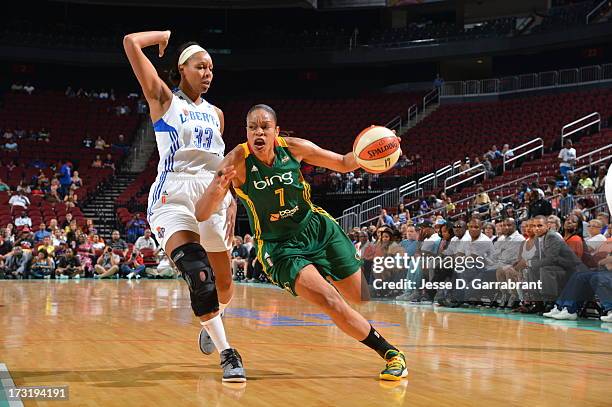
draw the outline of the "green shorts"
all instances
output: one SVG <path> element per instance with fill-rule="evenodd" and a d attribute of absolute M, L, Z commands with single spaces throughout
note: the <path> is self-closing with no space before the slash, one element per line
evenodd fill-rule
<path fill-rule="evenodd" d="M 359 271 L 362 263 L 354 246 L 337 223 L 328 215 L 313 212 L 305 228 L 300 232 L 284 241 L 263 241 L 262 247 L 257 250 L 263 265 L 264 271 L 275 285 L 285 289 L 295 296 L 295 282 L 300 270 L 312 263 L 324 278 L 330 277 L 334 281 L 342 280 Z"/>

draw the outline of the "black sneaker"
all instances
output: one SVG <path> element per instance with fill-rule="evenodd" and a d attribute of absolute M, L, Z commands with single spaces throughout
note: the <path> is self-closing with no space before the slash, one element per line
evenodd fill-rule
<path fill-rule="evenodd" d="M 220 356 L 221 360 L 220 364 L 223 369 L 223 375 L 222 382 L 246 382 L 246 373 L 242 363 L 241 355 L 234 348 L 229 348 L 221 352 Z"/>

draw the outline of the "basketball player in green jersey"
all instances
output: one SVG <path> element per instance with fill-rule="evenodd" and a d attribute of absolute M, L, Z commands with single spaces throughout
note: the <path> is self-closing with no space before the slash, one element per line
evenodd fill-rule
<path fill-rule="evenodd" d="M 380 379 L 397 381 L 408 374 L 404 354 L 385 340 L 369 323 L 365 318 L 345 302 L 358 303 L 367 299 L 367 287 L 360 270 L 361 263 L 351 242 L 331 216 L 310 201 L 310 186 L 303 179 L 300 169 L 300 161 L 340 172 L 354 171 L 358 166 L 352 152 L 342 155 L 323 149 L 308 140 L 280 137 L 275 111 L 267 105 L 256 105 L 247 113 L 247 142 L 237 146 L 223 160 L 213 182 L 196 204 L 196 219 L 203 222 L 216 211 L 231 184 L 246 208 L 257 249 L 257 256 L 265 272 L 273 283 L 321 308 L 341 330 L 374 350 L 386 360 L 386 367 L 380 374 Z M 330 279 L 334 288 L 325 280 Z"/>

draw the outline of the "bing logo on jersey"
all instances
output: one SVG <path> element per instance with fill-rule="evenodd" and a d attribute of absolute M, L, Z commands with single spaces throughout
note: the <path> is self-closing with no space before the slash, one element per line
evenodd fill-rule
<path fill-rule="evenodd" d="M 291 173 L 290 171 L 279 175 L 274 175 L 270 177 L 266 176 L 264 180 L 258 181 L 253 181 L 254 187 L 258 190 L 262 190 L 270 186 L 274 186 L 275 182 L 279 182 L 280 184 L 289 185 L 293 183 L 292 171 Z"/>

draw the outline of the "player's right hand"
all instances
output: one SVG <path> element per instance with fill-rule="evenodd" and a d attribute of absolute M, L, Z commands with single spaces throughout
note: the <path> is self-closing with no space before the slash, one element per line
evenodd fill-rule
<path fill-rule="evenodd" d="M 163 35 L 161 40 L 159 43 L 159 58 L 163 57 L 165 50 L 166 49 L 168 45 L 171 32 L 170 30 L 163 31 Z"/>
<path fill-rule="evenodd" d="M 213 181 L 215 188 L 225 192 L 228 189 L 232 179 L 236 176 L 237 173 L 233 165 L 231 165 L 217 171 Z"/>

